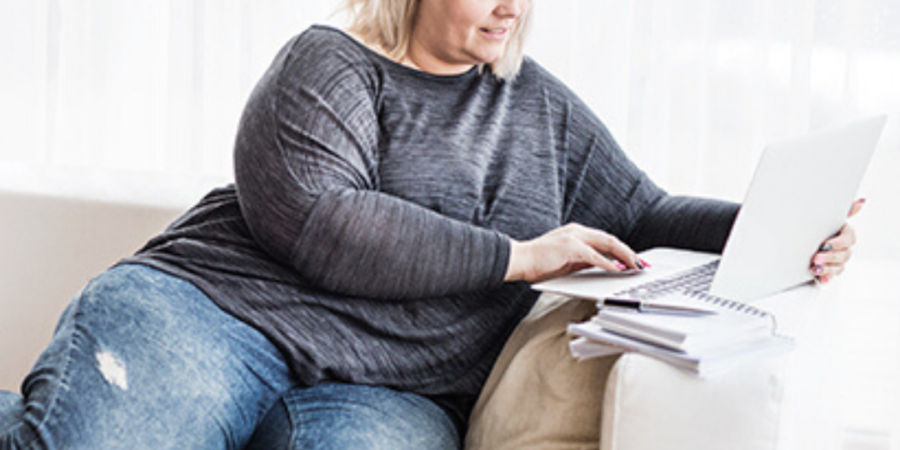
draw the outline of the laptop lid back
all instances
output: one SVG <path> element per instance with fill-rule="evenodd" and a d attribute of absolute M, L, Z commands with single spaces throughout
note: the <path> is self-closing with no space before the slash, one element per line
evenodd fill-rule
<path fill-rule="evenodd" d="M 763 153 L 724 250 L 710 293 L 721 297 L 738 300 L 750 300 L 774 293 L 813 279 L 810 269 L 811 259 L 823 241 L 838 233 L 846 221 L 847 215 L 885 124 L 886 116 L 882 115 L 846 125 L 814 132 L 805 136 L 769 145 Z"/>

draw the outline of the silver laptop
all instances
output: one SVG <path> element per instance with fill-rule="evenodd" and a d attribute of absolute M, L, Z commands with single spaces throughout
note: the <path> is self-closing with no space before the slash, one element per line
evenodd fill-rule
<path fill-rule="evenodd" d="M 883 115 L 845 125 L 814 132 L 805 136 L 769 145 L 763 153 L 721 257 L 697 256 L 696 252 L 675 253 L 675 263 L 685 263 L 676 271 L 670 270 L 662 277 L 652 275 L 653 269 L 629 279 L 613 279 L 597 271 L 589 271 L 534 285 L 534 289 L 600 300 L 608 294 L 642 300 L 682 293 L 693 295 L 700 293 L 731 300 L 748 301 L 778 292 L 812 280 L 809 263 L 823 241 L 839 232 L 846 221 L 847 215 L 885 124 L 887 117 Z M 669 251 L 666 255 L 671 263 L 673 252 Z"/>

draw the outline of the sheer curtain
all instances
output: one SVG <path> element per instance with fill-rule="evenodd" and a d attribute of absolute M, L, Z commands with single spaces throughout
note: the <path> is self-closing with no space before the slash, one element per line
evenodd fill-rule
<path fill-rule="evenodd" d="M 861 235 L 857 259 L 832 292 L 853 292 L 853 304 L 840 306 L 829 356 L 837 362 L 829 376 L 838 381 L 836 401 L 823 408 L 829 427 L 815 447 L 796 448 L 900 449 L 900 335 L 900 290 L 889 280 L 899 269 L 900 237 L 892 226 L 900 219 L 897 175 L 900 165 L 900 3 L 894 0 L 533 0 L 538 13 L 528 52 L 573 88 L 607 124 L 634 159 L 669 191 L 740 200 L 764 143 L 874 113 L 890 113 L 889 124 L 861 193 L 869 199 L 865 212 L 854 222 Z M 187 207 L 208 189 L 231 180 L 231 146 L 241 109 L 250 90 L 283 42 L 312 22 L 340 22 L 330 16 L 339 3 L 335 0 L 0 0 L 0 189 Z"/>
<path fill-rule="evenodd" d="M 335 10 L 336 2 L 283 0 L 74 0 L 0 0 L 0 56 L 4 62 L 0 72 L 0 187 L 53 194 L 74 195 L 118 201 L 133 201 L 182 206 L 192 203 L 210 187 L 228 181 L 231 171 L 230 150 L 241 109 L 250 90 L 281 45 L 312 22 L 322 22 Z"/>

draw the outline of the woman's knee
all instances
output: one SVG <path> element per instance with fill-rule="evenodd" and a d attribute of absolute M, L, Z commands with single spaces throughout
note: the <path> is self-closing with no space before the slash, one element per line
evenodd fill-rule
<path fill-rule="evenodd" d="M 111 270 L 92 282 L 67 309 L 52 341 L 23 384 L 25 412 L 9 420 L 15 428 L 7 435 L 62 448 L 113 448 L 112 442 L 142 442 L 153 448 L 236 448 L 249 438 L 258 417 L 291 384 L 288 367 L 282 363 L 277 349 L 256 331 L 225 314 L 192 285 L 152 269 L 128 266 Z"/>
<path fill-rule="evenodd" d="M 288 392 L 269 413 L 259 426 L 248 450 L 298 450 L 302 449 L 333 450 L 362 448 L 376 450 L 458 450 L 461 446 L 458 430 L 448 415 L 432 401 L 414 394 L 395 391 L 388 388 L 340 384 L 330 384 L 311 388 L 298 388 Z"/>

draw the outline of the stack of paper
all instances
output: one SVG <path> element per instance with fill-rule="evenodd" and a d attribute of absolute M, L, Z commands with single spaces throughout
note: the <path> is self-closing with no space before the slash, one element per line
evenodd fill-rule
<path fill-rule="evenodd" d="M 776 335 L 774 316 L 759 309 L 733 302 L 725 304 L 705 303 L 700 299 L 677 299 L 687 307 L 692 300 L 715 312 L 714 314 L 691 315 L 641 312 L 636 310 L 605 306 L 599 301 L 599 312 L 587 322 L 570 325 L 569 332 L 580 337 L 570 344 L 572 354 L 580 358 L 588 358 L 608 354 L 610 346 L 623 350 L 639 352 L 705 376 L 722 372 L 736 365 L 759 357 L 782 352 L 791 347 L 791 339 Z"/>
<path fill-rule="evenodd" d="M 624 351 L 638 352 L 701 375 L 712 375 L 751 361 L 785 352 L 793 346 L 793 338 L 803 321 L 804 311 L 815 297 L 815 285 L 810 283 L 747 303 L 710 295 L 706 282 L 711 280 L 712 272 L 700 270 L 717 263 L 718 255 L 657 248 L 640 256 L 654 262 L 653 269 L 626 273 L 611 273 L 595 270 L 588 270 L 534 285 L 535 290 L 595 301 L 598 305 L 598 313 L 588 321 L 570 325 L 569 331 L 578 337 L 570 345 L 572 353 L 578 358 L 591 358 Z"/>
<path fill-rule="evenodd" d="M 641 353 L 703 376 L 712 376 L 726 371 L 734 367 L 759 358 L 783 352 L 791 347 L 792 339 L 775 335 L 760 337 L 754 340 L 729 342 L 722 345 L 712 344 L 686 351 L 675 349 L 618 333 L 609 331 L 594 320 L 569 326 L 570 333 L 581 336 L 570 343 L 570 348 L 573 355 L 581 359 L 604 356 L 617 351 L 632 351 Z"/>

